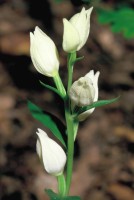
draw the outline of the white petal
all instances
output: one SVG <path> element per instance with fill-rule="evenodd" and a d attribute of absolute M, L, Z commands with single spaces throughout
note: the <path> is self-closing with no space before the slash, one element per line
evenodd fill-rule
<path fill-rule="evenodd" d="M 87 10 L 83 7 L 80 13 L 75 14 L 69 21 L 70 24 L 67 24 L 66 21 L 63 23 L 66 23 L 66 30 L 64 27 L 64 31 L 63 41 L 63 49 L 68 52 L 78 51 L 79 50 L 83 47 L 86 42 L 87 41 L 90 29 L 90 18 L 91 12 L 93 8 L 91 8 Z M 78 36 L 75 36 L 76 33 L 74 32 L 77 32 Z M 72 42 L 73 46 L 71 46 L 71 44 Z M 70 48 L 66 48 L 68 47 L 68 44 Z M 72 27 L 70 25 L 71 23 Z M 78 38 L 76 38 L 79 37 L 79 40 L 78 39 Z M 64 39 L 64 38 L 68 38 L 66 39 Z M 77 45 L 74 44 L 77 43 Z M 74 45 L 74 49 L 73 47 Z"/>
<path fill-rule="evenodd" d="M 56 176 L 62 173 L 66 162 L 66 156 L 64 151 L 63 150 L 54 140 L 50 139 L 44 131 L 40 129 L 38 129 L 38 132 L 36 132 L 38 136 L 38 138 L 40 142 L 41 148 L 40 148 L 42 152 L 41 151 L 42 160 L 44 167 L 48 173 L 49 173 Z"/>
<path fill-rule="evenodd" d="M 77 50 L 81 49 L 86 42 L 88 36 L 88 32 L 86 20 L 86 13 L 85 8 L 83 8 L 78 17 L 77 21 L 74 26 L 75 26 L 75 27 L 77 30 L 79 34 L 80 39 L 80 43 L 78 48 Z"/>
<path fill-rule="evenodd" d="M 89 8 L 87 11 L 86 9 L 87 19 L 90 20 L 90 16 L 93 9 L 93 7 Z"/>
<path fill-rule="evenodd" d="M 86 77 L 93 78 L 92 81 L 93 79 L 93 84 L 95 91 L 94 102 L 98 100 L 98 80 L 100 73 L 98 70 L 94 76 L 94 72 L 92 69 L 87 75 L 86 73 Z M 91 109 L 87 111 L 86 111 L 78 116 L 79 121 L 84 121 L 91 113 L 92 115 L 92 111 L 93 112 L 95 108 L 93 108 Z"/>
<path fill-rule="evenodd" d="M 94 70 L 91 70 L 84 76 L 92 80 L 93 83 L 94 77 Z"/>
<path fill-rule="evenodd" d="M 35 31 L 36 45 L 37 49 L 39 53 L 40 59 L 43 63 L 42 62 L 42 66 L 44 62 L 44 70 L 45 68 L 47 72 L 48 70 L 48 73 L 52 73 L 54 69 L 58 69 L 59 67 L 59 58 L 56 47 L 53 41 L 44 33 L 38 28 L 37 27 Z"/>
<path fill-rule="evenodd" d="M 36 68 L 38 72 L 47 76 L 54 77 L 57 73 L 59 69 L 59 58 L 58 54 L 57 49 L 53 41 L 38 27 L 36 27 L 34 33 L 35 34 L 30 33 L 30 50 L 31 58 L 35 67 Z"/>
<path fill-rule="evenodd" d="M 95 91 L 92 80 L 85 76 L 86 77 L 82 77 L 78 79 L 78 80 L 73 83 L 70 89 L 69 94 L 71 101 L 74 105 L 82 107 L 83 106 L 87 106 L 91 104 L 92 102 L 93 104 L 94 99 Z"/>
<path fill-rule="evenodd" d="M 76 51 L 80 42 L 79 34 L 78 33 L 74 26 L 72 26 L 72 25 L 67 19 L 63 19 L 64 30 L 63 37 L 63 45 L 62 43 L 64 51 L 68 52 L 72 52 Z"/>
<path fill-rule="evenodd" d="M 98 70 L 94 76 L 94 80 L 93 85 L 95 89 L 95 93 L 94 102 L 98 100 L 98 80 L 100 73 Z"/>
<path fill-rule="evenodd" d="M 79 33 L 80 41 L 79 47 L 76 49 L 79 50 L 83 47 L 87 40 L 89 35 L 90 27 L 90 18 L 91 12 L 93 8 L 93 7 L 87 10 L 84 9 L 86 8 L 82 8 L 81 12 L 74 15 L 70 20 L 71 24 L 76 28 Z"/>
<path fill-rule="evenodd" d="M 37 139 L 36 146 L 36 151 L 40 159 L 42 159 L 42 153 L 41 144 L 39 139 Z"/>

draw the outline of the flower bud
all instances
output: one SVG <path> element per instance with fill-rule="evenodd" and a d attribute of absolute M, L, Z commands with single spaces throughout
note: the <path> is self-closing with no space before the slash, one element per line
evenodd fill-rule
<path fill-rule="evenodd" d="M 70 89 L 69 95 L 71 100 L 74 105 L 82 107 L 82 106 L 86 106 L 91 104 L 92 103 L 93 103 L 94 98 L 95 94 L 95 90 L 93 85 L 92 80 L 87 77 L 81 77 L 81 78 L 74 82 Z"/>
<path fill-rule="evenodd" d="M 39 129 L 37 130 L 39 131 L 35 133 L 39 136 L 38 137 L 36 145 L 36 149 L 37 153 L 43 164 L 46 171 L 50 174 L 55 176 L 59 176 L 63 172 L 65 164 L 66 164 L 66 155 L 62 148 L 53 140 L 50 138 L 48 136 L 43 130 Z"/>
<path fill-rule="evenodd" d="M 34 66 L 38 72 L 44 75 L 49 77 L 53 77 L 57 75 L 59 68 L 59 58 L 57 50 L 55 45 L 53 41 L 38 27 L 36 27 L 34 33 L 30 33 L 30 52 L 32 61 Z"/>
<path fill-rule="evenodd" d="M 98 70 L 95 74 L 94 71 L 95 70 L 91 70 L 90 72 L 85 75 L 85 77 L 91 80 L 94 88 L 95 90 L 94 99 L 93 97 L 93 102 L 96 102 L 98 99 L 98 80 L 100 72 Z M 79 121 L 83 121 L 84 120 L 93 112 L 95 108 L 91 108 L 93 109 L 90 109 L 84 112 L 78 116 Z"/>
<path fill-rule="evenodd" d="M 64 51 L 71 53 L 72 52 L 80 50 L 83 47 L 87 40 L 89 35 L 90 29 L 90 17 L 93 7 L 87 10 L 83 7 L 80 13 L 75 14 L 69 21 L 67 19 L 63 19 L 64 30 L 63 35 L 63 47 Z"/>

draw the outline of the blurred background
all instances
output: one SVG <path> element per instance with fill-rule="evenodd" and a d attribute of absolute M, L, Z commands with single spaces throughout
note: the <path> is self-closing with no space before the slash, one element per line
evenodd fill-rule
<path fill-rule="evenodd" d="M 92 115 L 85 121 L 81 123 L 76 144 L 75 151 L 74 171 L 72 185 L 70 195 L 80 195 L 83 200 L 134 200 L 134 89 L 134 9 L 134 0 L 128 0 L 59 0 L 0 0 L 0 200 L 49 200 L 44 192 L 44 188 L 50 188 L 56 191 L 57 186 L 56 180 L 45 172 L 36 154 L 35 148 L 36 140 L 36 129 L 39 127 L 46 130 L 39 122 L 33 119 L 27 107 L 27 100 L 30 100 L 47 111 L 49 111 L 64 121 L 64 116 L 62 103 L 58 97 L 54 94 L 40 85 L 38 79 L 42 80 L 46 83 L 54 84 L 52 79 L 44 77 L 37 73 L 32 64 L 29 53 L 29 32 L 34 30 L 37 25 L 54 40 L 60 55 L 60 73 L 65 85 L 67 84 L 66 54 L 62 49 L 62 39 L 63 29 L 62 18 L 70 19 L 73 14 L 80 11 L 83 6 L 87 8 L 94 6 L 93 12 L 91 16 L 91 29 L 89 38 L 85 46 L 78 53 L 79 56 L 84 56 L 85 58 L 76 64 L 74 70 L 74 80 L 84 75 L 92 69 L 96 71 L 100 71 L 99 86 L 99 99 L 109 99 L 121 95 L 120 101 L 110 105 L 96 109 Z"/>

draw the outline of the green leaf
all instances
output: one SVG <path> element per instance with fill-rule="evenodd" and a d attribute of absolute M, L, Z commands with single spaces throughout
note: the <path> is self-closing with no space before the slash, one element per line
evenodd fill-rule
<path fill-rule="evenodd" d="M 83 56 L 79 57 L 78 57 L 71 63 L 74 64 L 79 61 L 83 59 L 85 57 Z"/>
<path fill-rule="evenodd" d="M 118 97 L 113 99 L 105 100 L 100 100 L 96 102 L 95 102 L 92 104 L 88 106 L 85 106 L 80 109 L 77 114 L 78 115 L 90 109 L 103 106 L 109 104 L 113 103 L 119 100 L 120 96 Z"/>
<path fill-rule="evenodd" d="M 78 196 L 67 196 L 69 197 L 64 197 L 64 200 L 80 200 L 82 199 Z"/>
<path fill-rule="evenodd" d="M 51 200 L 81 200 L 80 197 L 76 196 L 70 196 L 62 197 L 55 193 L 51 190 L 50 189 L 46 189 L 45 191 L 49 197 L 50 199 Z"/>
<path fill-rule="evenodd" d="M 134 37 L 134 10 L 132 8 L 128 7 L 121 7 L 117 10 L 109 10 L 99 9 L 98 12 L 98 19 L 100 23 L 105 24 L 110 24 L 111 28 L 111 30 L 115 33 L 117 33 L 122 32 L 125 38 L 126 38 L 130 39 Z"/>
<path fill-rule="evenodd" d="M 61 133 L 58 128 L 56 124 L 53 120 L 51 116 L 48 113 L 44 112 L 43 111 L 43 110 L 34 104 L 30 101 L 28 101 L 28 107 L 32 115 L 35 119 L 39 121 L 45 126 L 49 129 L 51 130 L 51 131 L 57 139 L 59 139 L 62 144 L 66 147 L 66 145 L 63 138 Z"/>
<path fill-rule="evenodd" d="M 55 193 L 51 190 L 49 189 L 45 189 L 45 191 L 49 197 L 50 199 L 51 200 L 61 200 L 61 198 Z"/>
<path fill-rule="evenodd" d="M 51 86 L 46 84 L 39 80 L 40 84 L 45 87 L 49 89 L 57 94 L 62 98 L 62 97 L 59 91 L 55 88 Z"/>

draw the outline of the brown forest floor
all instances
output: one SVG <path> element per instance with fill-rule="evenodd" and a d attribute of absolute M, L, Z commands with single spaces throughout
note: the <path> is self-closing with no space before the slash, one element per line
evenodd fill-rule
<path fill-rule="evenodd" d="M 37 127 L 44 128 L 41 124 L 33 119 L 28 110 L 27 105 L 27 99 L 29 99 L 44 109 L 51 112 L 62 119 L 63 117 L 63 109 L 62 104 L 58 97 L 47 90 L 44 90 L 37 80 L 41 79 L 50 84 L 50 79 L 40 76 L 33 68 L 29 55 L 29 31 L 33 30 L 36 24 L 39 26 L 53 38 L 59 50 L 61 66 L 60 72 L 65 84 L 67 80 L 66 59 L 66 55 L 61 48 L 62 40 L 62 17 L 69 18 L 75 12 L 81 9 L 73 7 L 69 1 L 59 4 L 55 4 L 53 0 L 36 2 L 37 1 L 10 0 L 2 0 L 0 7 L 0 104 L 0 166 L 1 170 L 0 181 L 0 200 L 47 200 L 47 196 L 43 192 L 43 188 L 53 188 L 56 192 L 56 180 L 45 172 L 39 161 L 35 151 L 36 137 L 36 131 Z M 74 71 L 74 80 L 85 74 L 91 69 L 100 70 L 99 87 L 99 99 L 108 99 L 121 95 L 120 101 L 114 104 L 97 109 L 88 119 L 80 125 L 75 152 L 74 172 L 71 190 L 71 195 L 80 195 L 83 200 L 134 200 L 134 89 L 134 55 L 132 51 L 134 48 L 134 40 L 124 40 L 121 34 L 114 35 L 110 31 L 109 27 L 98 24 L 95 10 L 91 20 L 91 34 L 85 46 L 79 53 L 80 56 L 86 57 L 76 65 Z"/>

